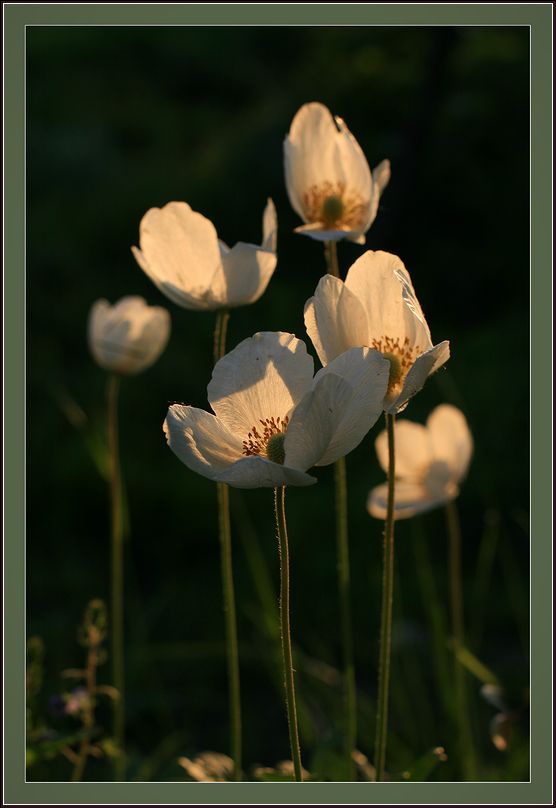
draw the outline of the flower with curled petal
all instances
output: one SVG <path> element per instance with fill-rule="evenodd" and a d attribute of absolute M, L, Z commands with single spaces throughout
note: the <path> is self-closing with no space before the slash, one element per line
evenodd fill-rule
<path fill-rule="evenodd" d="M 241 488 L 271 487 L 312 484 L 317 480 L 305 472 L 312 467 L 331 464 L 357 446 L 381 414 L 383 400 L 388 382 L 389 364 L 378 352 L 367 348 L 353 348 L 314 375 L 313 360 L 307 353 L 304 343 L 289 333 L 261 332 L 247 339 L 216 363 L 207 392 L 214 415 L 191 406 L 173 405 L 168 410 L 164 429 L 169 446 L 188 468 L 210 479 Z"/>
<path fill-rule="evenodd" d="M 159 357 L 168 342 L 170 331 L 170 316 L 168 311 L 161 307 L 148 305 L 142 297 L 128 296 L 121 299 L 112 306 L 105 298 L 95 302 L 90 312 L 88 323 L 88 337 L 91 353 L 98 364 L 105 369 L 120 374 L 129 375 L 139 373 L 153 364 Z"/>
<path fill-rule="evenodd" d="M 428 417 L 426 426 L 403 419 L 395 423 L 396 468 L 394 518 L 401 519 L 436 508 L 456 498 L 459 493 L 459 486 L 467 473 L 473 450 L 473 440 L 464 415 L 457 407 L 444 404 L 435 408 Z M 368 498 L 367 507 L 370 514 L 379 519 L 385 519 L 387 500 L 387 484 L 382 484 L 371 491 Z M 378 458 L 383 469 L 387 472 L 388 461 L 387 436 L 385 430 L 377 437 L 375 445 Z"/>
<path fill-rule="evenodd" d="M 448 360 L 450 353 L 448 340 L 433 346 L 429 329 L 414 290 L 409 274 L 397 256 L 381 251 L 367 251 L 349 269 L 345 282 L 328 274 L 321 278 L 314 295 L 305 305 L 305 323 L 307 331 L 324 367 L 350 347 L 365 346 L 378 350 L 390 363 L 390 377 L 384 408 L 387 413 L 394 414 L 404 409 L 411 397 L 422 388 L 427 378 Z"/>
<path fill-rule="evenodd" d="M 162 293 L 179 306 L 193 310 L 210 310 L 229 309 L 255 302 L 264 292 L 276 267 L 277 225 L 276 209 L 269 198 L 263 216 L 263 241 L 261 245 L 238 242 L 231 248 L 219 240 L 213 223 L 184 202 L 171 202 L 160 208 L 151 208 L 143 217 L 140 224 L 140 248 L 131 248 L 136 261 Z"/>
<path fill-rule="evenodd" d="M 360 244 L 365 244 L 365 236 L 376 216 L 380 197 L 390 178 L 390 162 L 384 159 L 371 173 L 366 157 L 342 118 L 332 115 L 327 107 L 317 101 L 303 105 L 295 115 L 284 143 L 285 176 L 288 195 L 292 206 L 305 223 L 295 231 L 320 241 L 337 241 L 344 238 Z"/>

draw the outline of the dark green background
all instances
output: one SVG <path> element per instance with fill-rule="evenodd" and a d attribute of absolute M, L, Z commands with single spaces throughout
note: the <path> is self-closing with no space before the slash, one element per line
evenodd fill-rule
<path fill-rule="evenodd" d="M 256 305 L 235 312 L 230 323 L 229 346 L 258 330 L 289 330 L 304 338 L 302 309 L 324 269 L 320 245 L 291 232 L 299 222 L 289 206 L 283 183 L 281 144 L 295 110 L 307 100 L 321 100 L 346 120 L 373 165 L 386 156 L 392 160 L 392 178 L 366 246 L 400 254 L 411 274 L 435 340 L 451 340 L 452 360 L 409 406 L 405 416 L 422 421 L 434 405 L 446 400 L 464 408 L 476 440 L 476 455 L 460 501 L 464 535 L 465 580 L 470 647 L 520 698 L 528 678 L 528 652 L 529 33 L 526 28 L 32 28 L 27 31 L 27 266 L 28 452 L 27 610 L 29 635 L 40 634 L 47 645 L 43 701 L 62 688 L 60 671 L 81 661 L 75 631 L 88 598 L 108 595 L 109 536 L 106 488 L 83 440 L 102 431 L 104 376 L 89 357 L 85 336 L 87 313 L 95 298 L 139 294 L 171 309 L 174 334 L 158 365 L 124 385 L 121 412 L 122 451 L 132 518 L 128 550 L 128 732 L 132 777 L 148 762 L 154 779 L 181 777 L 174 758 L 207 748 L 227 750 L 227 712 L 214 488 L 181 466 L 165 445 L 160 427 L 170 400 L 205 406 L 211 356 L 212 315 L 185 312 L 166 302 L 137 267 L 128 248 L 137 241 L 139 220 L 149 207 L 182 198 L 213 220 L 224 241 L 258 240 L 265 198 L 272 195 L 279 215 L 279 266 L 265 296 Z M 288 510 L 292 549 L 293 632 L 306 661 L 298 667 L 299 691 L 308 715 L 303 734 L 306 766 L 323 745 L 334 746 L 341 697 L 326 665 L 338 667 L 340 656 L 330 469 L 321 469 L 314 489 L 288 491 Z M 391 759 L 392 769 L 403 770 L 432 745 L 454 746 L 430 661 L 430 637 L 415 558 L 415 547 L 427 546 L 442 601 L 447 602 L 445 536 L 441 512 L 399 526 Z M 252 570 L 255 542 L 276 585 L 277 562 L 270 491 L 232 493 L 242 669 L 246 763 L 273 763 L 289 752 L 281 692 L 269 673 L 274 646 L 265 632 L 271 612 L 261 607 Z M 358 682 L 361 693 L 360 748 L 372 756 L 382 526 L 365 515 L 367 489 L 382 479 L 371 444 L 379 426 L 349 458 L 354 618 Z M 499 754 L 490 743 L 487 728 L 494 711 L 478 698 L 479 682 L 470 678 L 483 779 L 527 779 L 527 720 L 522 721 L 508 755 Z M 89 418 L 81 431 L 69 424 L 61 405 L 71 397 Z M 66 779 L 70 765 L 63 760 L 28 773 L 42 779 Z M 489 547 L 494 547 L 493 565 L 483 597 L 480 570 Z M 344 272 L 362 249 L 342 243 L 339 256 Z M 453 758 L 434 775 L 445 780 L 458 776 Z M 88 776 L 105 780 L 105 766 L 91 763 Z"/>

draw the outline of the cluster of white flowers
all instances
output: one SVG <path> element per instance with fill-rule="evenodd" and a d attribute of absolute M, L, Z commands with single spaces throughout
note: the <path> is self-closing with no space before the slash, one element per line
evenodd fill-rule
<path fill-rule="evenodd" d="M 307 485 L 316 481 L 306 473 L 313 466 L 330 464 L 357 446 L 382 413 L 399 413 L 432 373 L 444 365 L 450 354 L 448 341 L 434 345 L 408 271 L 399 257 L 382 251 L 367 251 L 350 267 L 345 280 L 324 274 L 304 309 L 306 329 L 323 367 L 316 375 L 303 343 L 292 334 L 261 332 L 245 340 L 215 365 L 207 393 L 214 415 L 191 406 L 171 405 L 163 427 L 170 447 L 189 468 L 207 477 L 238 487 Z M 137 263 L 163 294 L 184 309 L 225 311 L 257 301 L 265 291 L 277 265 L 277 215 L 270 198 L 263 213 L 263 235 L 261 245 L 239 242 L 230 248 L 219 239 L 214 224 L 184 202 L 171 202 L 161 208 L 150 208 L 139 225 L 139 247 L 131 247 Z M 319 103 L 308 103 L 296 113 L 284 143 L 286 187 L 292 206 L 305 223 L 295 231 L 327 243 L 346 238 L 361 245 L 377 214 L 380 197 L 390 178 L 390 161 L 384 160 L 371 172 L 363 151 L 343 120 Z M 105 300 L 94 303 L 89 322 L 89 342 L 94 357 L 104 368 L 123 374 L 140 372 L 156 360 L 169 340 L 170 316 L 163 308 L 147 306 L 141 298 L 127 297 L 111 308 Z M 410 454 L 420 466 L 411 470 L 398 459 L 399 480 L 396 488 L 397 518 L 424 509 L 416 504 L 417 490 L 426 491 L 429 504 L 454 495 L 471 453 L 469 437 L 466 463 L 450 467 L 454 475 L 445 486 L 427 472 L 421 443 L 404 449 L 404 438 L 426 428 L 401 422 L 397 427 L 398 453 Z M 465 420 L 453 407 L 431 414 L 428 428 L 435 437 L 428 458 L 439 474 L 438 459 L 458 451 Z M 382 487 L 370 495 L 370 514 L 384 516 Z M 384 464 L 384 436 L 377 440 L 378 459 Z"/>

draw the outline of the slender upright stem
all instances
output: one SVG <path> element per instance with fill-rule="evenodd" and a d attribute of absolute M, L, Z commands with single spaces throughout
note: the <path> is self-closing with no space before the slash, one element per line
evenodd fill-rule
<path fill-rule="evenodd" d="M 345 730 L 344 745 L 348 780 L 355 780 L 355 771 L 353 753 L 356 747 L 357 731 L 356 704 L 356 689 L 353 650 L 353 642 L 351 618 L 350 574 L 348 532 L 347 497 L 346 468 L 345 457 L 335 462 L 336 525 L 338 566 L 338 580 L 340 604 L 344 680 L 345 715 Z"/>
<path fill-rule="evenodd" d="M 348 526 L 346 469 L 345 458 L 340 458 L 334 465 L 335 485 L 338 584 L 340 605 L 343 665 L 343 684 L 345 709 L 344 724 L 345 728 L 344 743 L 348 780 L 355 780 L 355 768 L 353 758 L 353 752 L 356 746 L 357 733 L 355 669 L 353 655 L 353 641 L 352 637 Z M 325 245 L 325 256 L 328 274 L 340 278 L 336 241 L 327 241 Z"/>
<path fill-rule="evenodd" d="M 229 312 L 225 310 L 221 310 L 217 312 L 214 332 L 213 347 L 213 359 L 215 364 L 225 355 L 226 349 L 226 337 L 228 324 L 230 316 Z"/>
<path fill-rule="evenodd" d="M 113 684 L 119 694 L 114 704 L 114 718 L 113 731 L 118 753 L 114 760 L 114 776 L 116 781 L 123 781 L 125 777 L 125 682 L 124 659 L 124 585 L 122 493 L 119 451 L 118 424 L 118 402 L 120 379 L 116 374 L 109 376 L 107 394 L 108 424 L 108 438 L 111 468 L 110 483 L 111 505 L 111 595 L 112 617 L 111 646 Z"/>
<path fill-rule="evenodd" d="M 340 275 L 337 252 L 337 241 L 327 241 L 325 244 L 325 256 L 327 267 L 327 273 L 335 277 L 340 278 Z"/>
<path fill-rule="evenodd" d="M 291 752 L 294 770 L 294 779 L 299 782 L 303 780 L 300 748 L 299 743 L 296 708 L 290 625 L 289 567 L 289 556 L 288 541 L 285 511 L 285 486 L 275 488 L 275 510 L 280 560 L 280 618 L 287 714 L 288 721 Z"/>
<path fill-rule="evenodd" d="M 388 440 L 388 484 L 387 515 L 384 532 L 383 555 L 383 569 L 379 665 L 375 752 L 376 780 L 381 782 L 384 778 L 387 738 L 389 683 L 390 669 L 394 575 L 394 493 L 395 471 L 395 452 L 394 433 L 395 415 L 386 413 L 385 417 Z"/>
<path fill-rule="evenodd" d="M 226 645 L 228 674 L 230 724 L 230 746 L 233 763 L 233 780 L 241 781 L 242 765 L 242 743 L 239 660 L 234 586 L 230 521 L 229 492 L 228 486 L 222 483 L 217 483 L 218 512 L 222 582 L 224 606 Z M 229 314 L 226 310 L 217 313 L 214 335 L 214 364 L 225 354 L 226 334 Z"/>
<path fill-rule="evenodd" d="M 453 501 L 446 504 L 446 520 L 449 544 L 450 593 L 452 634 L 454 657 L 454 676 L 456 703 L 456 712 L 460 751 L 465 780 L 476 780 L 476 764 L 467 698 L 467 693 L 465 677 L 465 670 L 458 658 L 459 651 L 464 647 L 464 617 L 461 568 L 461 532 L 457 507 Z"/>

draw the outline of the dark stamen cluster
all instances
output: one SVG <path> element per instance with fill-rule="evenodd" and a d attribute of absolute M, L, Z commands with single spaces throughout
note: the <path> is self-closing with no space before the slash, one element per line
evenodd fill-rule
<path fill-rule="evenodd" d="M 378 339 L 373 339 L 370 347 L 375 349 L 384 354 L 392 354 L 398 358 L 404 375 L 409 369 L 414 362 L 416 357 L 420 355 L 421 351 L 419 346 L 412 347 L 407 336 L 401 344 L 399 338 L 394 339 L 388 336 Z"/>
<path fill-rule="evenodd" d="M 328 227 L 341 225 L 347 228 L 356 228 L 363 224 L 368 203 L 356 196 L 346 191 L 345 183 L 341 182 L 334 183 L 327 181 L 318 186 L 313 184 L 303 195 L 303 205 L 307 222 L 323 222 Z M 330 200 L 334 200 L 334 205 L 330 206 Z"/>
<path fill-rule="evenodd" d="M 277 418 L 268 418 L 264 420 L 258 420 L 262 427 L 253 426 L 248 435 L 247 439 L 243 441 L 243 455 L 249 456 L 252 455 L 261 455 L 266 456 L 266 447 L 271 437 L 276 434 L 286 433 L 289 422 L 289 417 L 287 416 L 282 420 L 279 415 Z"/>

